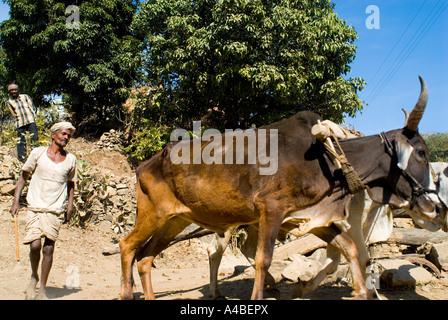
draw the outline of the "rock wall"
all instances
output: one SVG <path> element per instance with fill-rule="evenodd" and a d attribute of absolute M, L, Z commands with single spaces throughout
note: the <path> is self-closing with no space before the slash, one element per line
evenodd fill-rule
<path fill-rule="evenodd" d="M 124 135 L 120 132 L 112 130 L 103 135 L 98 142 L 86 142 L 83 138 L 72 139 L 68 149 L 78 157 L 78 179 L 75 189 L 75 213 L 71 223 L 80 226 L 84 226 L 88 223 L 96 224 L 104 231 L 113 231 L 117 233 L 123 233 L 131 229 L 134 223 L 136 207 L 135 194 L 135 187 L 136 181 L 134 173 L 126 162 L 126 156 L 121 153 L 120 146 Z M 21 171 L 22 164 L 13 155 L 15 150 L 5 146 L 0 146 L 0 201 L 9 207 L 12 203 L 16 183 Z M 22 207 L 26 206 L 25 196 L 27 191 L 26 186 L 22 193 L 21 201 Z M 122 170 L 125 165 L 127 170 Z"/>

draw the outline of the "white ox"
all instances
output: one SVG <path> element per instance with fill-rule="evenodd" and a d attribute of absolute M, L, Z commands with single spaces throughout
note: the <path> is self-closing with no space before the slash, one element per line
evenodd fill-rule
<path fill-rule="evenodd" d="M 354 195 L 350 207 L 350 213 L 347 220 L 339 221 L 334 223 L 343 231 L 347 233 L 356 244 L 359 252 L 359 261 L 366 278 L 368 277 L 366 270 L 370 258 L 367 249 L 367 244 L 378 242 L 385 241 L 390 237 L 393 227 L 393 213 L 391 209 L 388 205 L 383 205 L 373 201 L 369 198 L 365 190 Z M 214 240 L 208 248 L 210 268 L 210 282 L 209 293 L 211 297 L 216 299 L 221 296 L 218 287 L 217 275 L 222 256 L 230 238 L 237 228 L 231 228 L 221 237 L 216 234 L 215 242 Z M 301 296 L 315 290 L 326 276 L 334 272 L 339 264 L 341 259 L 341 252 L 331 245 L 327 245 L 327 258 L 325 263 L 315 277 L 309 281 L 298 283 L 295 292 L 295 296 Z M 438 197 L 448 207 L 448 163 L 442 162 L 435 162 L 431 164 Z M 250 226 L 248 236 L 241 250 L 251 264 L 254 265 L 254 260 L 258 236 L 258 232 L 255 226 Z M 412 212 L 409 212 L 415 223 L 425 229 L 432 231 L 436 231 L 443 226 L 427 221 L 420 220 L 417 216 L 412 217 Z M 272 276 L 268 274 L 266 277 L 267 287 L 275 287 L 275 282 Z M 287 230 L 293 235 L 295 230 Z"/>

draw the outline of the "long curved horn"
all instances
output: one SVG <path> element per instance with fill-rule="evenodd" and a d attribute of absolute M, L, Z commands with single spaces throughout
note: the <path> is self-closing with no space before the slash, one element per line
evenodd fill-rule
<path fill-rule="evenodd" d="M 418 131 L 418 125 L 423 115 L 424 111 L 425 110 L 428 98 L 428 94 L 427 87 L 425 82 L 421 76 L 419 76 L 419 78 L 421 85 L 421 90 L 419 98 L 416 104 L 411 112 L 407 121 L 406 127 L 410 130 L 413 131 Z"/>
<path fill-rule="evenodd" d="M 405 122 L 404 127 L 406 127 L 408 122 L 409 116 L 409 111 L 408 111 L 404 108 L 402 108 L 403 113 L 404 111 L 405 117 Z"/>

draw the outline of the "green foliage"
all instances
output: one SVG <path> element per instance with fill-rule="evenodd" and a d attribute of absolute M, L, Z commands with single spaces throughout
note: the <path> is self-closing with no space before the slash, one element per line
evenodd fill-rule
<path fill-rule="evenodd" d="M 422 134 L 422 135 L 426 142 L 429 149 L 430 157 L 430 162 L 448 162 L 448 133 L 433 132 L 433 133 Z"/>
<path fill-rule="evenodd" d="M 346 114 L 353 117 L 363 106 L 357 95 L 365 83 L 361 78 L 343 78 L 350 70 L 349 64 L 354 60 L 356 48 L 354 42 L 357 37 L 354 28 L 350 27 L 333 12 L 334 5 L 328 0 L 314 1 L 284 0 L 202 0 L 198 1 L 178 0 L 157 0 L 144 2 L 135 17 L 132 27 L 140 36 L 146 36 L 146 68 L 148 85 L 155 89 L 146 102 L 153 109 L 161 110 L 156 115 L 162 115 L 169 124 L 186 127 L 194 119 L 209 115 L 210 126 L 222 129 L 227 128 L 257 126 L 277 120 L 301 110 L 314 110 L 326 118 L 341 122 Z"/>
<path fill-rule="evenodd" d="M 170 131 L 168 128 L 145 119 L 140 127 L 135 131 L 135 135 L 131 140 L 129 145 L 124 150 L 132 157 L 140 161 L 148 159 L 152 156 L 158 152 L 165 146 L 169 139 L 171 129 Z"/>
<path fill-rule="evenodd" d="M 250 227 L 244 226 L 240 227 L 239 227 L 236 232 L 232 235 L 230 243 L 231 245 L 232 251 L 236 252 L 238 250 L 236 249 L 241 249 L 246 240 L 248 236 L 248 228 Z"/>
<path fill-rule="evenodd" d="M 88 122 L 105 123 L 106 119 L 114 116 L 127 95 L 125 88 L 132 86 L 140 60 L 140 41 L 133 36 L 129 27 L 137 7 L 134 0 L 83 1 L 78 4 L 80 21 L 79 28 L 68 28 L 66 24 L 70 13 L 66 13 L 66 8 L 74 3 L 70 1 L 43 1 L 9 0 L 11 18 L 3 22 L 0 27 L 1 33 L 0 37 L 1 45 L 6 54 L 7 81 L 16 80 L 23 92 L 28 92 L 37 106 L 46 106 L 45 95 L 56 94 L 62 95 L 67 109 L 73 113 L 75 123 Z"/>

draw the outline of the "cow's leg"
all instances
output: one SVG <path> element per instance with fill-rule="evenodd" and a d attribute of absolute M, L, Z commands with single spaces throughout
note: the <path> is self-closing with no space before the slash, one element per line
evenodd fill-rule
<path fill-rule="evenodd" d="M 255 280 L 251 300 L 259 300 L 263 299 L 263 295 L 264 283 L 267 271 L 269 268 L 271 263 L 276 237 L 283 217 L 280 214 L 277 216 L 271 213 L 267 214 L 263 208 L 259 224 L 259 234 L 257 248 L 255 258 Z"/>
<path fill-rule="evenodd" d="M 121 299 L 133 299 L 132 284 L 132 266 L 136 253 L 148 240 L 159 227 L 163 225 L 168 218 L 168 215 L 162 214 L 170 209 L 170 207 L 164 208 L 164 203 L 160 201 L 156 206 L 147 193 L 143 192 L 139 184 L 137 184 L 137 219 L 133 230 L 124 238 L 119 242 L 121 256 L 122 274 L 122 288 L 120 296 Z"/>
<path fill-rule="evenodd" d="M 236 226 L 230 228 L 221 236 L 216 233 L 214 240 L 210 244 L 207 249 L 209 258 L 210 280 L 209 294 L 212 299 L 216 299 L 221 297 L 218 286 L 218 271 L 222 258 L 224 252 L 231 237 L 238 227 Z"/>
<path fill-rule="evenodd" d="M 258 236 L 258 230 L 255 225 L 249 225 L 248 234 L 247 238 L 241 248 L 241 251 L 246 258 L 248 260 L 252 267 L 255 267 L 255 258 L 257 246 Z M 270 294 L 278 296 L 278 292 L 276 292 L 276 285 L 274 277 L 268 272 L 266 272 L 265 280 L 266 284 L 265 288 L 266 287 Z"/>
<path fill-rule="evenodd" d="M 329 227 L 322 227 L 314 229 L 311 232 L 323 240 L 332 245 L 338 249 L 343 253 L 347 260 L 353 277 L 353 283 L 354 297 L 357 299 L 367 299 L 367 295 L 368 293 L 363 273 L 360 266 L 358 258 L 358 250 L 355 243 L 353 241 L 348 235 L 342 232 L 336 226 L 332 225 Z"/>
<path fill-rule="evenodd" d="M 341 258 L 341 253 L 338 249 L 333 246 L 329 244 L 326 251 L 327 255 L 326 261 L 324 265 L 316 275 L 315 277 L 308 281 L 300 282 L 297 284 L 294 290 L 294 295 L 293 293 L 294 298 L 301 297 L 306 294 L 315 290 L 325 278 L 327 275 L 331 274 L 336 271 L 338 265 L 339 265 Z"/>
<path fill-rule="evenodd" d="M 122 274 L 122 286 L 121 290 L 120 299 L 128 300 L 133 299 L 133 291 L 132 287 L 133 283 L 132 278 L 132 267 L 135 256 L 138 249 L 149 239 L 156 228 L 147 227 L 144 225 L 136 223 L 136 225 L 132 231 L 124 238 L 119 242 L 121 256 Z"/>
<path fill-rule="evenodd" d="M 162 251 L 169 246 L 170 242 L 186 227 L 191 223 L 191 222 L 179 217 L 174 217 L 167 221 L 165 225 L 155 232 L 151 238 L 137 253 L 137 265 L 143 288 L 144 294 L 146 300 L 154 300 L 155 297 L 151 282 L 151 269 L 154 258 Z"/>
<path fill-rule="evenodd" d="M 216 299 L 222 296 L 219 291 L 217 278 L 219 266 L 222 259 L 223 254 L 232 234 L 237 230 L 237 226 L 226 231 L 224 235 L 221 237 L 217 234 L 214 240 L 207 249 L 208 250 L 210 267 L 210 283 L 209 294 L 211 298 Z M 243 245 L 241 251 L 253 268 L 255 266 L 255 258 L 258 236 L 258 230 L 252 225 L 249 226 L 248 236 Z M 275 280 L 269 272 L 267 272 L 265 280 L 267 289 L 272 290 L 272 294 L 279 295 L 275 292 L 276 288 Z"/>

